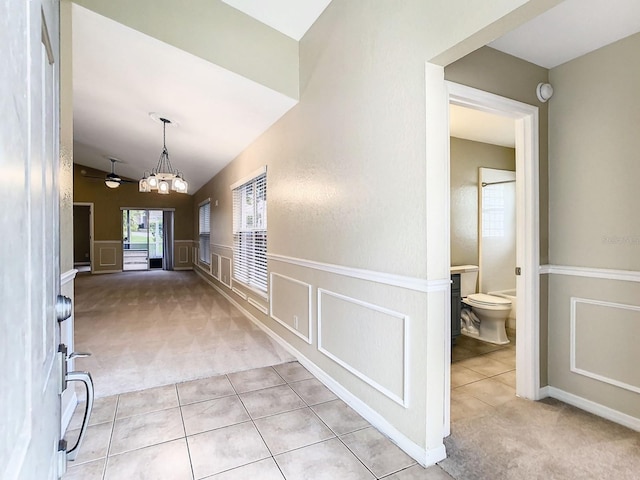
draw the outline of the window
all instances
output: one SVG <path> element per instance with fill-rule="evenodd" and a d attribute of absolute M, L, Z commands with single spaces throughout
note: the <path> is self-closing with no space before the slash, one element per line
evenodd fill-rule
<path fill-rule="evenodd" d="M 232 186 L 233 194 L 233 225 L 234 247 L 234 261 L 233 278 L 237 281 L 262 292 L 267 293 L 267 194 L 266 169 L 263 168 L 248 181 L 242 181 Z"/>
<path fill-rule="evenodd" d="M 200 205 L 199 210 L 199 261 L 210 265 L 210 201 L 208 200 Z"/>

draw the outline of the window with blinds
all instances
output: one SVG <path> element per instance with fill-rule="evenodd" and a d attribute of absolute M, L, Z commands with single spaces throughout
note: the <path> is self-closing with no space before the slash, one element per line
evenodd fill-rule
<path fill-rule="evenodd" d="M 207 201 L 199 206 L 199 261 L 210 265 L 210 201 Z"/>
<path fill-rule="evenodd" d="M 267 195 L 266 170 L 252 179 L 233 188 L 233 225 L 234 247 L 234 259 L 233 278 L 237 281 L 262 292 L 267 293 Z"/>

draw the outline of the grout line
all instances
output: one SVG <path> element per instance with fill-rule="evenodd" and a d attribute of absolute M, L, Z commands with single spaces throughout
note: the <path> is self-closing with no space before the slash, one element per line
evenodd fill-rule
<path fill-rule="evenodd" d="M 110 455 L 110 450 L 113 437 L 115 429 L 115 425 L 117 417 L 118 407 L 119 407 L 120 395 L 116 396 L 116 402 L 111 430 L 105 458 L 105 462 L 103 470 L 102 479 L 103 480 L 106 478 L 107 468 Z"/>
<path fill-rule="evenodd" d="M 178 389 L 177 384 L 175 384 L 176 393 L 178 400 L 180 414 L 183 428 L 185 444 L 186 446 L 189 463 L 192 477 L 192 479 L 195 479 L 195 475 L 193 467 L 193 463 L 190 450 L 186 432 L 186 426 L 184 421 L 184 417 L 180 400 L 179 390 Z"/>

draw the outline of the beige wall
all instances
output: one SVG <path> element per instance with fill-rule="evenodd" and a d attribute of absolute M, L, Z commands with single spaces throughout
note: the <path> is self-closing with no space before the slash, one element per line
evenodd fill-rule
<path fill-rule="evenodd" d="M 638 130 L 640 106 L 640 69 L 635 61 L 640 45 L 640 33 L 550 70 L 550 79 L 556 92 L 549 105 L 550 125 L 550 264 L 569 267 L 565 275 L 550 274 L 549 295 L 549 384 L 553 387 L 640 419 L 640 376 L 636 367 L 640 361 L 636 340 L 640 334 L 640 218 L 637 211 L 640 199 L 637 186 L 640 170 L 637 154 L 640 149 Z M 627 271 L 628 281 L 610 280 L 609 270 Z M 571 364 L 572 343 L 575 347 L 574 369 Z M 580 278 L 575 275 L 586 273 L 594 278 Z M 571 267 L 583 267 L 578 272 Z"/>
<path fill-rule="evenodd" d="M 264 299 L 234 282 L 234 291 L 208 274 L 212 269 L 205 265 L 202 272 L 222 290 L 357 399 L 392 427 L 385 429 L 407 449 L 406 441 L 420 449 L 441 452 L 444 387 L 444 333 L 439 340 L 428 336 L 427 318 L 442 324 L 446 299 L 427 305 L 426 208 L 426 155 L 425 62 L 512 12 L 510 21 L 525 20 L 520 5 L 547 5 L 552 2 L 502 1 L 478 10 L 469 0 L 427 2 L 412 0 L 402 2 L 334 0 L 300 42 L 300 103 L 194 195 L 194 213 L 201 201 L 211 197 L 213 271 L 222 274 L 222 259 L 232 257 L 231 184 L 267 164 L 269 271 L 296 281 L 278 280 L 272 298 Z M 311 308 L 310 342 L 306 340 L 307 326 L 292 333 L 291 318 L 275 319 Z M 349 349 L 340 340 L 347 337 L 354 339 Z M 401 341 L 397 334 L 404 329 L 411 334 Z M 427 366 L 427 351 L 438 363 Z M 276 316 L 261 312 L 275 306 Z M 311 300 L 303 298 L 311 289 Z"/>
<path fill-rule="evenodd" d="M 483 167 L 515 171 L 515 149 L 451 137 L 450 144 L 451 226 L 451 265 L 479 265 L 478 246 L 478 168 Z"/>

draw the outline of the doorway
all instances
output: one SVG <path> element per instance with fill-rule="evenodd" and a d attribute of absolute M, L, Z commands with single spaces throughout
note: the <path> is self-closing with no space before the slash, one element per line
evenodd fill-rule
<path fill-rule="evenodd" d="M 74 268 L 81 272 L 91 272 L 93 267 L 93 203 L 81 203 L 77 202 L 73 204 L 73 256 Z"/>
<path fill-rule="evenodd" d="M 136 209 L 122 209 L 123 271 L 158 269 L 163 269 L 165 250 L 164 246 L 165 226 L 163 210 Z"/>

